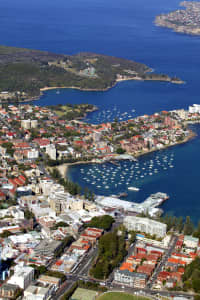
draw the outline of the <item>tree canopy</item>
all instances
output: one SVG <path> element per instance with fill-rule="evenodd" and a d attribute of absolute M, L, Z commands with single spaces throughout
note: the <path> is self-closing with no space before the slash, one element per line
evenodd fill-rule
<path fill-rule="evenodd" d="M 103 279 L 107 278 L 114 268 L 118 266 L 118 264 L 122 261 L 124 257 L 127 253 L 125 246 L 125 234 L 123 231 L 121 235 L 118 234 L 117 228 L 114 232 L 108 233 L 102 236 L 99 241 L 99 251 L 97 260 L 94 262 L 93 266 L 90 271 L 90 274 L 94 277 L 98 279 Z"/>
<path fill-rule="evenodd" d="M 97 217 L 93 217 L 90 222 L 85 224 L 85 227 L 89 227 L 100 228 L 105 230 L 109 230 L 114 222 L 115 222 L 114 218 L 112 218 L 112 217 L 108 215 L 104 215 L 104 216 Z"/>

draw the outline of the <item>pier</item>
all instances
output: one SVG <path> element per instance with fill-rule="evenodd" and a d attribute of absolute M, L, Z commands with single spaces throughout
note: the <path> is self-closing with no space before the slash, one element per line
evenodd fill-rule
<path fill-rule="evenodd" d="M 130 202 L 119 199 L 116 198 L 111 196 L 112 197 L 97 196 L 95 200 L 96 203 L 105 208 L 120 209 L 126 212 L 137 213 L 135 214 L 147 213 L 152 217 L 154 217 L 161 214 L 162 210 L 157 206 L 159 206 L 165 201 L 170 198 L 169 197 L 166 193 L 156 192 L 158 193 L 152 194 L 147 198 L 147 199 L 140 203 Z"/>

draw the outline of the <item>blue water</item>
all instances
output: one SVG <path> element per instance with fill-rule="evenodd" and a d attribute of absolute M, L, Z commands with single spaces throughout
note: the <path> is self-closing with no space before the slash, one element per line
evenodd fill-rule
<path fill-rule="evenodd" d="M 134 116 L 144 114 L 148 114 L 165 109 L 186 108 L 193 103 L 199 103 L 200 88 L 199 79 L 200 61 L 199 57 L 200 49 L 200 37 L 191 36 L 175 33 L 168 29 L 156 27 L 153 23 L 155 16 L 178 8 L 179 0 L 171 0 L 167 1 L 153 0 L 148 1 L 144 0 L 75 0 L 71 1 L 61 0 L 34 0 L 26 1 L 0 0 L 0 43 L 6 45 L 31 48 L 62 53 L 72 54 L 82 51 L 89 51 L 122 57 L 142 62 L 155 69 L 155 71 L 177 76 L 186 81 L 186 85 L 174 85 L 169 83 L 149 82 L 123 82 L 107 92 L 84 92 L 73 90 L 61 90 L 59 96 L 53 91 L 46 92 L 42 98 L 35 103 L 39 105 L 47 105 L 59 103 L 92 103 L 99 106 L 99 111 L 92 114 L 88 117 L 88 122 L 97 122 L 103 111 L 116 109 L 120 116 L 126 111 Z M 194 128 L 199 136 L 189 143 L 166 150 L 168 158 L 174 152 L 174 168 L 158 169 L 158 173 L 143 178 L 137 183 L 141 188 L 140 192 L 129 194 L 128 200 L 141 201 L 150 193 L 160 191 L 169 193 L 170 199 L 162 206 L 167 211 L 172 211 L 177 215 L 191 215 L 195 221 L 199 216 L 200 211 L 198 183 L 200 166 L 199 153 L 199 140 L 200 128 L 197 124 Z M 71 178 L 84 185 L 86 184 L 79 175 L 80 167 L 72 167 L 71 172 Z M 143 163 L 156 160 L 156 153 L 140 158 L 141 169 Z M 112 194 L 125 189 L 123 185 L 115 190 L 111 182 Z M 106 118 L 114 118 L 107 111 Z M 90 185 L 92 189 L 96 191 L 94 185 Z M 91 166 L 83 166 L 86 170 Z M 134 109 L 134 114 L 130 111 Z"/>
<path fill-rule="evenodd" d="M 165 192 L 170 195 L 170 199 L 165 202 L 162 207 L 164 211 L 177 216 L 182 216 L 191 215 L 195 223 L 199 218 L 200 213 L 199 192 L 199 172 L 200 168 L 199 159 L 200 137 L 200 125 L 194 125 L 190 127 L 197 133 L 197 137 L 185 144 L 178 145 L 167 149 L 149 154 L 139 158 L 137 162 L 120 162 L 118 167 L 109 163 L 101 165 L 90 164 L 78 166 L 71 166 L 69 170 L 70 179 L 78 182 L 83 188 L 87 186 L 96 193 L 102 195 L 109 195 L 124 192 L 128 193 L 127 200 L 129 201 L 140 202 L 146 199 L 152 193 L 159 191 Z M 129 191 L 127 187 L 134 186 L 140 188 L 139 192 Z M 132 175 L 131 170 L 135 170 Z M 96 181 L 98 177 L 101 181 Z M 113 183 L 112 178 L 115 174 Z M 111 188 L 106 189 L 107 185 Z M 91 182 L 95 182 L 94 186 Z M 139 170 L 140 174 L 137 173 Z"/>

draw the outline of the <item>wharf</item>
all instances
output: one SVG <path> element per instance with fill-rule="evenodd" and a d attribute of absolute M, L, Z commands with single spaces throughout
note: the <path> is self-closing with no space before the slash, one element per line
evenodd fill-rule
<path fill-rule="evenodd" d="M 95 200 L 96 203 L 105 208 L 115 209 L 119 209 L 124 211 L 125 212 L 129 212 L 133 213 L 133 212 L 137 214 L 146 213 L 153 217 L 163 212 L 162 211 L 162 210 L 157 207 L 170 197 L 167 194 L 159 192 L 156 193 L 149 196 L 146 200 L 140 203 L 130 202 L 119 199 L 115 197 L 110 196 L 112 197 L 97 196 Z"/>

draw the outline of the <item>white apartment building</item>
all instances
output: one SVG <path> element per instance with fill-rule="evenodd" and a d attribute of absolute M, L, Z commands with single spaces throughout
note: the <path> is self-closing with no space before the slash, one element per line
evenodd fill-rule
<path fill-rule="evenodd" d="M 21 120 L 21 127 L 25 129 L 36 128 L 37 128 L 38 122 L 37 120 L 32 120 L 28 119 L 26 120 Z"/>
<path fill-rule="evenodd" d="M 38 150 L 34 149 L 32 149 L 28 151 L 27 156 L 28 159 L 37 159 L 39 156 L 39 154 Z"/>
<path fill-rule="evenodd" d="M 191 236 L 185 235 L 184 238 L 184 245 L 189 248 L 197 248 L 199 243 L 199 239 Z"/>
<path fill-rule="evenodd" d="M 163 237 L 166 235 L 167 225 L 147 218 L 136 217 L 134 216 L 126 216 L 124 219 L 124 225 L 127 229 L 129 231 L 133 230 L 136 231 L 143 232 L 151 235 L 155 235 L 158 237 Z"/>
<path fill-rule="evenodd" d="M 189 106 L 189 113 L 200 113 L 200 105 L 198 104 L 194 104 L 191 106 Z"/>
<path fill-rule="evenodd" d="M 56 192 L 50 194 L 48 198 L 48 202 L 50 203 L 51 210 L 52 208 L 56 213 L 60 213 L 67 209 L 76 210 L 78 211 L 79 210 L 83 209 L 83 199 L 80 199 L 72 197 L 69 193 L 65 192 L 58 192 L 54 191 Z"/>
<path fill-rule="evenodd" d="M 37 128 L 38 124 L 38 121 L 36 120 L 31 120 L 31 128 Z"/>
<path fill-rule="evenodd" d="M 185 119 L 188 117 L 188 112 L 187 111 L 183 109 L 178 109 L 180 110 L 175 110 L 176 113 L 179 117 L 180 118 L 184 120 Z"/>
<path fill-rule="evenodd" d="M 49 156 L 51 158 L 49 159 L 56 160 L 56 150 L 55 145 L 51 144 L 50 143 L 47 147 L 46 145 L 46 152 Z"/>
<path fill-rule="evenodd" d="M 42 191 L 43 194 L 47 196 L 51 195 L 49 194 L 54 194 L 56 192 L 64 192 L 64 187 L 59 184 L 55 184 L 54 181 L 48 178 L 44 179 L 41 179 L 40 182 L 40 187 Z"/>
<path fill-rule="evenodd" d="M 25 129 L 30 129 L 31 127 L 31 120 L 29 119 L 27 120 L 21 120 L 21 127 Z"/>
<path fill-rule="evenodd" d="M 126 285 L 132 287 L 140 288 L 144 288 L 147 281 L 147 275 L 142 273 L 132 272 L 127 271 L 129 270 L 118 270 L 114 272 L 114 281 L 118 283 Z"/>
<path fill-rule="evenodd" d="M 22 289 L 26 289 L 30 284 L 33 281 L 34 277 L 34 268 L 28 266 L 24 266 L 24 263 L 20 263 L 14 267 L 14 273 L 8 281 L 8 283 L 12 284 L 17 285 Z"/>

